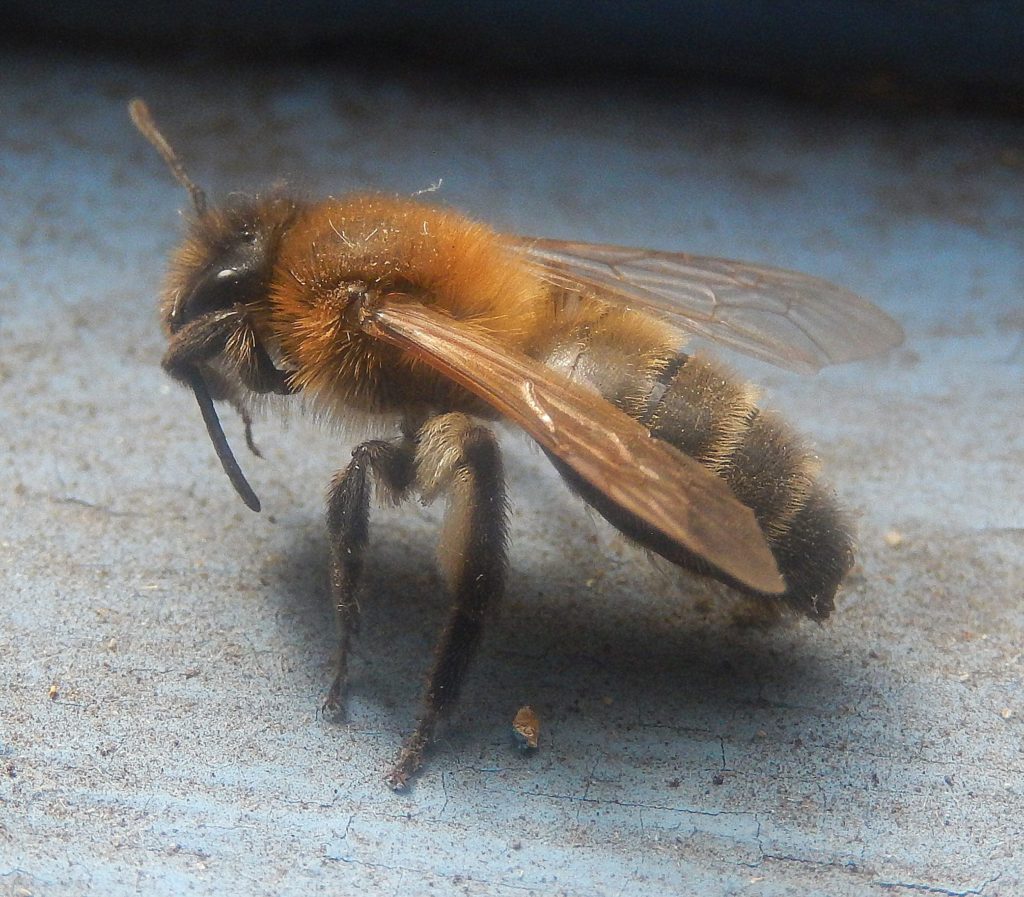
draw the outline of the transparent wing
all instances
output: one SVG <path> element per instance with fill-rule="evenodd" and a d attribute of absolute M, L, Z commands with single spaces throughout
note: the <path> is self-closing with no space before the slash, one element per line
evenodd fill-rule
<path fill-rule="evenodd" d="M 589 293 L 604 301 L 654 312 L 685 330 L 782 367 L 811 373 L 826 365 L 861 359 L 900 344 L 904 336 L 900 325 L 876 306 L 840 286 L 805 274 L 738 261 L 608 245 L 513 236 L 509 244 L 527 258 L 548 282 L 565 291 Z"/>
<path fill-rule="evenodd" d="M 732 577 L 760 591 L 779 594 L 786 588 L 763 534 L 751 510 L 738 501 L 723 480 L 665 442 L 652 437 L 646 428 L 597 395 L 531 358 L 511 350 L 469 326 L 417 303 L 384 297 L 363 308 L 360 326 L 370 335 L 395 345 L 478 395 L 612 501 Z"/>

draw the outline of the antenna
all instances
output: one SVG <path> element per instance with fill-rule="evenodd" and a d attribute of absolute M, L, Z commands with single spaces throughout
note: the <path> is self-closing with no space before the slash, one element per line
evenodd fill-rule
<path fill-rule="evenodd" d="M 138 130 L 150 143 L 164 160 L 176 180 L 188 190 L 197 214 L 202 215 L 208 210 L 205 192 L 188 178 L 183 164 L 155 123 L 145 101 L 140 98 L 133 98 L 128 105 L 130 117 Z"/>
<path fill-rule="evenodd" d="M 185 373 L 185 379 L 195 396 L 215 451 L 228 478 L 247 507 L 258 512 L 260 508 L 260 501 L 245 478 L 229 446 L 218 417 L 206 380 L 198 366 L 190 366 Z M 188 177 L 183 164 L 155 123 L 145 101 L 140 98 L 133 98 L 128 105 L 130 117 L 138 130 L 156 150 L 167 165 L 175 179 L 188 190 L 196 213 L 201 216 L 207 212 L 207 201 L 205 192 Z M 253 448 L 250 422 L 247 415 L 242 415 L 246 425 L 246 442 Z"/>

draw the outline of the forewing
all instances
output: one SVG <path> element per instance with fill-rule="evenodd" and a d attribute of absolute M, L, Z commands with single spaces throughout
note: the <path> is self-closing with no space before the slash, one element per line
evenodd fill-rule
<path fill-rule="evenodd" d="M 514 352 L 473 328 L 417 303 L 384 299 L 363 308 L 361 325 L 367 333 L 397 346 L 464 386 L 530 434 L 536 441 L 617 504 L 643 519 L 646 523 L 746 585 L 765 593 L 781 593 L 786 587 L 752 511 L 737 500 L 724 481 L 670 445 L 651 436 L 647 429 L 600 397 L 523 354 Z"/>
<path fill-rule="evenodd" d="M 666 318 L 687 331 L 789 369 L 811 373 L 826 365 L 860 359 L 900 344 L 903 338 L 902 328 L 885 312 L 848 290 L 824 280 L 796 272 L 732 260 L 599 244 L 516 237 L 510 242 L 553 286 L 570 292 L 583 291 L 609 303 L 647 310 Z"/>

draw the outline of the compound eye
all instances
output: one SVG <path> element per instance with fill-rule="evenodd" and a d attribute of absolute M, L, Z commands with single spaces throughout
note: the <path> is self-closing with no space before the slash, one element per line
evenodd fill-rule
<path fill-rule="evenodd" d="M 178 308 L 175 323 L 179 327 L 213 312 L 229 309 L 250 297 L 256 284 L 256 276 L 242 269 L 232 268 L 225 268 L 218 270 L 214 269 L 200 279 Z"/>
<path fill-rule="evenodd" d="M 256 234 L 241 234 L 239 242 L 230 253 L 200 276 L 189 293 L 181 297 L 172 314 L 170 324 L 173 331 L 209 313 L 230 309 L 236 304 L 245 302 L 257 295 L 262 286 L 264 275 L 264 266 Z"/>

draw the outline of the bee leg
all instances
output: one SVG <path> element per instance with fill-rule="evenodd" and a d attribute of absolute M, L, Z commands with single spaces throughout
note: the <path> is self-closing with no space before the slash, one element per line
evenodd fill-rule
<path fill-rule="evenodd" d="M 238 374 L 244 385 L 253 392 L 259 394 L 273 393 L 279 395 L 288 395 L 296 392 L 290 383 L 288 373 L 277 368 L 264 347 L 253 339 L 245 342 L 239 350 L 236 362 Z"/>
<path fill-rule="evenodd" d="M 362 571 L 364 550 L 368 540 L 370 478 L 372 474 L 391 500 L 398 501 L 407 492 L 413 481 L 414 467 L 412 443 L 407 439 L 395 442 L 369 441 L 354 448 L 350 464 L 334 478 L 328 492 L 327 525 L 331 543 L 329 565 L 331 595 L 336 611 L 338 638 L 336 673 L 322 709 L 335 711 L 341 706 L 346 682 L 349 647 L 352 633 L 358 628 L 358 604 L 355 594 Z"/>
<path fill-rule="evenodd" d="M 420 765 L 438 720 L 453 706 L 469 664 L 478 646 L 487 610 L 503 593 L 506 563 L 507 507 L 500 452 L 494 435 L 462 414 L 446 414 L 429 420 L 417 434 L 417 484 L 427 502 L 443 489 L 448 495 L 448 506 L 439 547 L 440 566 L 454 598 L 447 624 L 439 640 L 418 723 L 413 733 L 406 739 L 387 780 L 392 789 L 401 790 Z"/>
<path fill-rule="evenodd" d="M 243 311 L 235 308 L 225 311 L 213 312 L 191 321 L 173 334 L 162 363 L 165 370 L 178 379 L 186 379 L 197 364 L 209 362 L 221 356 L 234 368 L 243 384 L 250 390 L 258 394 L 273 393 L 287 395 L 294 391 L 290 385 L 287 373 L 276 368 L 266 350 L 256 339 Z"/>
<path fill-rule="evenodd" d="M 213 313 L 191 321 L 172 335 L 162 362 L 163 369 L 173 377 L 186 382 L 198 364 L 209 362 L 224 352 L 233 334 L 237 332 L 241 321 L 234 311 Z"/>

